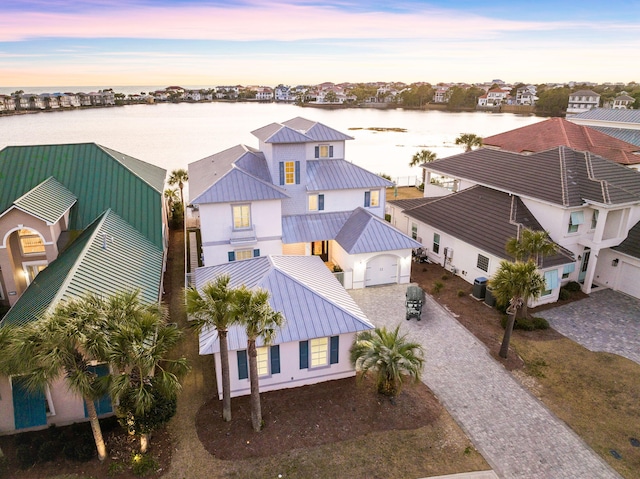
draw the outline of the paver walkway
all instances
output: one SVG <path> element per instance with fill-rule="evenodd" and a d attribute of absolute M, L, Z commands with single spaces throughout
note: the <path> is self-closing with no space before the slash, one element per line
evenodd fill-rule
<path fill-rule="evenodd" d="M 640 300 L 624 294 L 607 289 L 592 291 L 589 297 L 581 300 L 536 313 L 548 320 L 554 329 L 592 351 L 602 351 L 617 354 L 640 364 Z"/>
<path fill-rule="evenodd" d="M 426 362 L 422 379 L 438 397 L 498 475 L 503 478 L 514 479 L 521 478 L 534 479 L 621 478 L 573 432 L 538 400 L 526 390 L 497 362 L 488 353 L 486 347 L 428 295 L 426 300 L 421 321 L 404 319 L 404 296 L 407 285 L 393 285 L 349 291 L 353 298 L 375 325 L 394 329 L 401 322 L 401 331 L 408 333 L 410 338 L 423 344 L 426 352 Z"/>

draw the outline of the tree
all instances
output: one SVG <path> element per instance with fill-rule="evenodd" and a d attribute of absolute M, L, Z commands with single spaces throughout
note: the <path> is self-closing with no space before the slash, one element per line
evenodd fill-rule
<path fill-rule="evenodd" d="M 104 362 L 107 356 L 108 344 L 107 322 L 102 307 L 101 299 L 95 295 L 89 294 L 80 298 L 58 303 L 54 310 L 43 318 L 18 328 L 8 348 L 3 353 L 15 361 L 11 368 L 14 374 L 25 374 L 24 383 L 27 388 L 34 391 L 43 390 L 46 385 L 60 377 L 64 379 L 70 391 L 83 397 L 94 438 L 99 460 L 103 461 L 107 454 L 94 402 L 107 392 L 109 377 L 99 378 L 89 366 L 93 361 Z"/>
<path fill-rule="evenodd" d="M 569 88 L 550 88 L 538 92 L 538 99 L 536 102 L 536 112 L 552 116 L 561 116 L 565 114 L 568 106 L 568 100 L 570 92 Z"/>
<path fill-rule="evenodd" d="M 198 335 L 206 328 L 216 328 L 220 344 L 220 355 L 221 361 L 223 400 L 223 421 L 230 421 L 232 417 L 230 393 L 230 380 L 228 346 L 227 336 L 229 327 L 237 322 L 236 292 L 229 288 L 229 276 L 219 276 L 215 281 L 206 283 L 200 293 L 195 287 L 188 288 L 186 292 L 186 311 L 193 319 L 193 324 Z"/>
<path fill-rule="evenodd" d="M 370 371 L 375 372 L 377 391 L 381 394 L 393 397 L 399 393 L 404 381 L 403 375 L 407 375 L 416 382 L 420 381 L 424 360 L 422 346 L 418 343 L 407 341 L 406 335 L 399 335 L 399 325 L 393 331 L 389 331 L 384 327 L 359 333 L 350 351 L 351 362 L 361 374 L 360 379 L 365 378 Z"/>
<path fill-rule="evenodd" d="M 424 163 L 428 163 L 432 162 L 436 160 L 436 154 L 429 150 L 423 149 L 414 154 L 409 164 L 410 167 L 414 167 L 420 165 Z M 422 183 L 424 188 L 426 178 L 426 170 L 422 167 Z"/>
<path fill-rule="evenodd" d="M 181 338 L 181 331 L 174 325 L 168 324 L 166 309 L 160 304 L 142 304 L 138 291 L 117 293 L 106 301 L 106 312 L 110 333 L 109 360 L 116 371 L 111 387 L 112 396 L 119 402 L 118 413 L 131 434 L 140 434 L 141 453 L 146 453 L 150 433 L 156 428 L 168 421 L 175 412 L 176 395 L 181 388 L 180 379 L 190 370 L 185 358 L 170 359 L 169 354 Z"/>
<path fill-rule="evenodd" d="M 175 219 L 174 217 L 175 209 L 175 205 L 178 204 L 179 199 L 178 194 L 176 188 L 168 188 L 164 190 L 164 197 L 166 201 L 167 209 L 167 213 L 169 217 L 168 219 Z"/>
<path fill-rule="evenodd" d="M 482 138 L 476 134 L 470 133 L 463 133 L 458 136 L 455 141 L 455 145 L 464 145 L 466 152 L 472 151 L 473 147 L 481 147 L 483 144 Z"/>
<path fill-rule="evenodd" d="M 324 97 L 324 102 L 329 103 L 334 103 L 338 101 L 337 94 L 332 90 L 331 90 L 327 92 Z"/>
<path fill-rule="evenodd" d="M 184 207 L 184 202 L 183 191 L 184 183 L 188 182 L 188 172 L 184 169 L 176 169 L 172 171 L 168 180 L 168 184 L 172 186 L 178 185 L 180 192 L 181 203 L 182 203 Z"/>
<path fill-rule="evenodd" d="M 526 228 L 520 231 L 519 238 L 510 238 L 505 245 L 505 249 L 507 253 L 514 257 L 515 261 L 525 261 L 532 260 L 539 267 L 541 267 L 543 258 L 557 253 L 557 245 L 551 241 L 546 231 L 536 231 Z"/>
<path fill-rule="evenodd" d="M 264 345 L 268 346 L 276 337 L 276 328 L 280 328 L 284 323 L 284 316 L 279 312 L 274 311 L 269 304 L 269 293 L 263 289 L 251 290 L 243 286 L 236 290 L 236 302 L 239 312 L 239 323 L 244 326 L 247 337 L 247 346 L 251 395 L 251 418 L 254 431 L 259 432 L 262 428 L 262 419 L 259 387 L 256 340 L 262 338 Z"/>
<path fill-rule="evenodd" d="M 510 340 L 516 317 L 528 317 L 527 306 L 529 300 L 538 298 L 544 289 L 545 281 L 538 271 L 538 267 L 533 260 L 512 262 L 503 260 L 495 274 L 491 277 L 488 283 L 496 300 L 500 304 L 508 304 L 507 312 L 508 320 L 499 354 L 503 359 L 507 357 Z"/>

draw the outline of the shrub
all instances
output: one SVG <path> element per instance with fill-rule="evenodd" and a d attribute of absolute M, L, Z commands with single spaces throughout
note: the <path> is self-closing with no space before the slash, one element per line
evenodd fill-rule
<path fill-rule="evenodd" d="M 333 271 L 334 273 L 343 272 L 343 269 L 338 265 L 334 265 L 333 267 Z"/>
<path fill-rule="evenodd" d="M 126 465 L 120 462 L 112 462 L 109 466 L 107 473 L 108 477 L 112 477 L 120 475 L 125 472 L 126 468 Z"/>
<path fill-rule="evenodd" d="M 466 292 L 463 290 L 458 290 L 457 295 L 458 297 L 462 297 L 466 295 Z"/>
<path fill-rule="evenodd" d="M 445 273 L 445 275 L 444 273 L 441 277 L 442 280 L 447 280 L 451 277 L 449 275 Z"/>
<path fill-rule="evenodd" d="M 545 318 L 539 317 L 533 317 L 532 320 L 534 324 L 536 329 L 542 330 L 549 329 L 550 326 L 548 322 Z"/>
<path fill-rule="evenodd" d="M 94 458 L 97 454 L 94 440 L 92 436 L 84 434 L 67 443 L 63 446 L 63 453 L 66 458 L 74 461 L 85 462 Z"/>
<path fill-rule="evenodd" d="M 390 223 L 391 221 L 391 215 L 387 213 L 385 215 L 385 220 Z"/>
<path fill-rule="evenodd" d="M 572 292 L 576 292 L 581 290 L 581 286 L 578 282 L 572 281 L 571 281 L 563 288 L 566 288 L 567 291 Z"/>
<path fill-rule="evenodd" d="M 152 455 L 136 453 L 132 455 L 131 463 L 132 465 L 132 472 L 137 476 L 144 476 L 150 473 L 155 471 L 158 467 L 158 463 Z"/>
<path fill-rule="evenodd" d="M 16 456 L 18 463 L 20 469 L 27 469 L 35 464 L 36 460 L 36 457 L 33 453 L 30 445 L 25 444 L 21 444 L 16 447 Z"/>
<path fill-rule="evenodd" d="M 548 329 L 549 325 L 548 321 L 543 318 L 537 317 L 531 318 L 517 318 L 514 324 L 514 329 L 528 331 L 541 330 Z M 501 319 L 501 327 L 506 328 L 508 317 L 507 315 L 503 315 Z"/>
<path fill-rule="evenodd" d="M 60 447 L 57 441 L 50 440 L 42 443 L 38 449 L 37 458 L 39 462 L 46 462 L 53 461 L 60 452 Z"/>
<path fill-rule="evenodd" d="M 444 286 L 444 285 L 442 282 L 438 281 L 436 281 L 433 286 L 433 290 L 432 288 L 433 293 L 437 293 L 441 291 Z"/>
<path fill-rule="evenodd" d="M 571 293 L 564 287 L 560 289 L 559 296 L 559 300 L 566 300 L 570 299 L 571 295 Z"/>

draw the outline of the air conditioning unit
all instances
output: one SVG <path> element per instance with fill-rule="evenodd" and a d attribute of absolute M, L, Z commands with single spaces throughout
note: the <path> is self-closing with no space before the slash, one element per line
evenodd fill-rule
<path fill-rule="evenodd" d="M 452 248 L 445 248 L 444 253 L 445 251 L 445 257 L 449 259 L 452 259 L 453 255 L 453 251 L 454 252 Z"/>
<path fill-rule="evenodd" d="M 451 273 L 455 275 L 457 274 L 459 270 L 458 269 L 457 267 L 452 266 L 451 269 Z"/>

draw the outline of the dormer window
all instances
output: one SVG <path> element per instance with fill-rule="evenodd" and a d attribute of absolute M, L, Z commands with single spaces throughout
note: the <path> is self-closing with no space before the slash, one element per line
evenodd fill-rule
<path fill-rule="evenodd" d="M 332 158 L 333 156 L 333 146 L 331 145 L 320 145 L 315 147 L 315 158 Z"/>
<path fill-rule="evenodd" d="M 40 235 L 29 229 L 20 229 L 18 232 L 19 240 L 21 251 L 23 256 L 36 255 L 45 254 L 45 246 L 43 241 Z"/>

